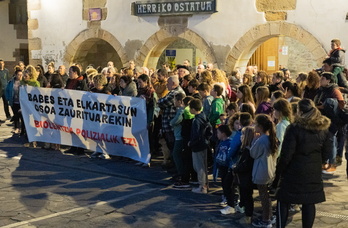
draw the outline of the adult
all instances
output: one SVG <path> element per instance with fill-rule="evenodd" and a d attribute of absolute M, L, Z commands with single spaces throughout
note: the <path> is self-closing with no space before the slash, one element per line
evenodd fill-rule
<path fill-rule="evenodd" d="M 192 67 L 190 61 L 191 60 L 186 59 L 183 61 L 183 65 L 186 66 L 190 73 L 193 72 Z"/>
<path fill-rule="evenodd" d="M 9 80 L 10 80 L 10 75 L 8 69 L 5 68 L 5 64 L 4 60 L 0 59 L 0 95 L 3 101 L 4 111 L 6 115 L 6 119 L 8 120 L 11 119 L 11 115 L 9 111 L 9 105 L 5 95 L 5 90 Z"/>
<path fill-rule="evenodd" d="M 157 95 L 159 99 L 164 97 L 169 92 L 167 88 L 167 84 L 168 72 L 164 69 L 159 69 L 157 72 L 157 74 L 158 82 L 153 85 Z"/>
<path fill-rule="evenodd" d="M 40 87 L 44 87 L 45 88 L 49 86 L 48 81 L 48 80 L 44 75 L 44 69 L 42 65 L 38 64 L 35 68 L 38 73 L 38 76 L 37 80 L 39 81 L 40 85 Z"/>
<path fill-rule="evenodd" d="M 201 74 L 205 69 L 204 65 L 203 64 L 199 64 L 197 67 L 196 74 L 196 79 L 198 80 L 199 79 Z"/>
<path fill-rule="evenodd" d="M 345 91 L 345 93 L 348 93 L 348 82 L 343 72 L 344 68 L 344 67 L 339 66 L 336 64 L 334 64 L 330 58 L 324 59 L 322 68 L 324 71 L 325 72 L 329 72 L 333 73 L 333 82 L 335 83 Z"/>
<path fill-rule="evenodd" d="M 283 82 L 284 75 L 283 71 L 275 71 L 277 72 L 273 73 L 272 80 L 272 84 L 269 85 L 269 90 L 271 95 L 274 91 L 275 91 L 279 90 L 281 86 L 282 80 Z"/>
<path fill-rule="evenodd" d="M 55 69 L 55 67 L 54 62 L 50 62 L 47 66 L 47 71 L 48 72 L 44 73 L 44 77 L 45 76 L 48 81 L 50 76 L 50 75 L 54 73 Z"/>
<path fill-rule="evenodd" d="M 66 67 L 63 65 L 61 65 L 58 67 L 58 71 L 57 71 L 61 78 L 62 78 L 62 79 L 65 87 L 67 81 L 69 77 L 67 73 L 66 72 Z"/>
<path fill-rule="evenodd" d="M 320 78 L 319 74 L 315 71 L 314 70 L 310 72 L 309 71 L 306 81 L 306 85 L 303 91 L 302 98 L 307 98 L 313 100 L 315 99 L 313 98 L 317 95 L 319 87 L 320 87 Z"/>
<path fill-rule="evenodd" d="M 20 70 L 24 71 L 25 69 L 25 65 L 23 61 L 19 61 L 18 63 L 19 69 Z"/>
<path fill-rule="evenodd" d="M 137 96 L 137 88 L 136 84 L 132 79 L 131 77 L 127 76 L 121 76 L 120 79 L 120 84 L 119 82 L 120 87 L 120 91 L 119 95 L 122 96 L 129 96 L 133 97 Z"/>
<path fill-rule="evenodd" d="M 179 80 L 180 82 L 181 83 L 184 77 L 184 76 L 189 75 L 190 75 L 190 72 L 187 66 L 183 65 L 178 65 L 177 67 Z"/>
<path fill-rule="evenodd" d="M 267 84 L 267 80 L 268 76 L 266 72 L 264 71 L 258 71 L 256 75 L 254 87 L 253 85 L 252 89 L 252 93 L 254 96 L 254 98 L 256 98 L 255 95 L 257 88 L 261 86 L 266 86 Z"/>
<path fill-rule="evenodd" d="M 214 68 L 214 67 L 213 63 L 208 63 L 206 67 L 207 72 L 208 71 L 212 71 Z"/>
<path fill-rule="evenodd" d="M 304 99 L 298 102 L 298 109 L 297 116 L 294 123 L 290 124 L 285 133 L 279 160 L 277 164 L 276 171 L 280 178 L 276 194 L 277 201 L 277 227 L 282 228 L 286 226 L 290 204 L 302 204 L 302 226 L 307 228 L 313 226 L 316 211 L 315 204 L 325 201 L 325 194 L 323 188 L 323 184 L 321 172 L 322 161 L 326 159 L 332 148 L 332 141 L 329 140 L 330 134 L 328 130 L 330 125 L 330 121 L 327 117 L 323 116 L 310 99 Z"/>
<path fill-rule="evenodd" d="M 175 138 L 174 137 L 173 127 L 171 126 L 170 125 L 170 120 L 175 116 L 176 112 L 176 108 L 174 105 L 174 99 L 176 94 L 179 93 L 184 93 L 184 90 L 180 87 L 179 82 L 179 78 L 176 76 L 172 76 L 168 78 L 167 84 L 167 88 L 169 91 L 169 93 L 158 101 L 158 105 L 162 110 L 163 111 L 162 116 L 162 130 L 167 146 L 170 151 L 171 155 L 173 150 Z"/>
<path fill-rule="evenodd" d="M 74 65 L 69 68 L 69 78 L 67 81 L 65 89 L 79 90 L 83 91 L 87 91 L 88 89 L 87 83 L 86 82 L 84 78 L 81 74 L 81 71 L 79 67 L 75 65 Z M 75 147 L 73 146 L 65 152 L 69 153 L 78 154 L 82 154 L 84 153 L 84 149 L 79 147 Z"/>

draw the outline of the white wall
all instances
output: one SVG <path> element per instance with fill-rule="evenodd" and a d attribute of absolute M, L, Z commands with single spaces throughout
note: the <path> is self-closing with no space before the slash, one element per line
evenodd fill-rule
<path fill-rule="evenodd" d="M 33 54 L 45 60 L 50 59 L 56 61 L 57 65 L 63 64 L 63 60 L 66 47 L 81 31 L 87 29 L 87 22 L 82 20 L 82 1 L 78 0 L 61 0 L 57 1 L 47 0 L 41 0 L 41 10 L 30 11 L 31 19 L 38 19 L 39 29 L 33 31 L 33 37 L 37 37 L 41 38 L 42 44 L 42 51 L 40 52 L 34 51 Z M 43 61 L 44 66 L 47 62 Z"/>
<path fill-rule="evenodd" d="M 247 31 L 260 24 L 266 23 L 263 12 L 258 12 L 256 8 L 254 0 L 243 1 L 239 0 L 218 0 L 217 4 L 217 13 L 211 14 L 196 15 L 189 17 L 188 28 L 195 32 L 211 45 L 215 45 L 226 46 L 232 48 L 235 44 Z M 39 30 L 33 31 L 33 35 L 41 38 L 43 48 L 41 53 L 43 59 L 51 56 L 61 63 L 64 56 L 65 48 L 74 38 L 76 35 L 87 28 L 87 22 L 82 20 L 82 1 L 78 0 L 61 0 L 57 1 L 47 0 L 41 0 L 42 10 L 31 12 L 32 18 L 39 18 Z M 321 0 L 298 0 L 296 10 L 292 11 L 287 11 L 288 15 L 287 22 L 297 24 L 301 26 L 317 38 L 327 50 L 329 50 L 330 40 L 337 37 L 341 39 L 344 45 L 348 46 L 348 24 L 345 20 L 346 13 L 348 12 L 348 5 L 347 0 L 337 0 L 333 1 Z M 113 34 L 123 47 L 128 40 L 137 40 L 144 44 L 147 40 L 151 36 L 160 29 L 157 23 L 159 16 L 138 17 L 131 15 L 131 3 L 136 0 L 110 0 L 107 2 L 108 14 L 106 20 L 101 22 L 101 28 L 106 30 Z"/>
<path fill-rule="evenodd" d="M 0 58 L 4 59 L 6 61 L 15 61 L 15 57 L 14 59 L 13 54 L 15 51 L 15 49 L 19 49 L 19 44 L 22 43 L 28 43 L 28 41 L 23 39 L 17 39 L 16 34 L 16 30 L 14 30 L 14 26 L 11 24 L 9 24 L 9 12 L 8 8 L 9 0 L 5 0 L 7 1 L 1 1 L 0 4 L 0 29 L 1 27 L 0 34 Z"/>

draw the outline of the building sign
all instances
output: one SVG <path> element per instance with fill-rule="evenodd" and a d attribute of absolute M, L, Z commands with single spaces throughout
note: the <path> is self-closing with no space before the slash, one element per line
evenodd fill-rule
<path fill-rule="evenodd" d="M 102 13 L 101 8 L 90 8 L 89 11 L 89 20 L 92 21 L 100 21 L 102 18 Z"/>
<path fill-rule="evenodd" d="M 209 0 L 211 1 L 203 0 L 198 0 L 194 1 L 175 1 L 169 2 L 171 1 L 143 2 L 136 2 L 132 3 L 132 8 L 133 12 L 132 14 L 137 16 L 148 15 L 175 15 L 205 13 L 210 14 L 216 12 L 216 0 Z"/>

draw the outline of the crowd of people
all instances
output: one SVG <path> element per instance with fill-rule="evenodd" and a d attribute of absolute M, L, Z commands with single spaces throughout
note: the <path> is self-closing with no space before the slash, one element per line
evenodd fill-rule
<path fill-rule="evenodd" d="M 145 67 L 136 67 L 134 61 L 129 61 L 129 66 L 118 70 L 111 61 L 103 68 L 90 65 L 83 71 L 79 64 L 71 65 L 67 74 L 64 64 L 55 69 L 54 63 L 48 64 L 46 73 L 42 65 L 26 66 L 21 62 L 16 66 L 14 75 L 10 76 L 4 65 L 4 61 L 0 60 L 1 91 L 6 117 L 14 122 L 14 134 L 25 135 L 25 127 L 22 122 L 19 99 L 19 86 L 24 85 L 52 88 L 61 88 L 124 96 L 140 97 L 146 100 L 147 126 L 149 134 L 150 151 L 152 156 L 164 155 L 163 168 L 171 170 L 173 183 L 173 188 L 191 190 L 195 193 L 207 194 L 209 190 L 208 172 L 212 172 L 214 180 L 220 177 L 223 191 L 221 214 L 229 214 L 238 212 L 246 214 L 239 222 L 257 227 L 272 227 L 276 220 L 277 227 L 285 227 L 290 207 L 295 204 L 302 204 L 303 227 L 312 227 L 315 219 L 315 204 L 325 201 L 321 174 L 333 174 L 341 163 L 346 139 L 346 119 L 344 94 L 348 92 L 347 71 L 344 65 L 344 52 L 338 39 L 333 39 L 331 43 L 332 49 L 323 63 L 323 67 L 292 77 L 288 69 L 282 68 L 270 75 L 254 66 L 248 66 L 244 74 L 237 69 L 229 73 L 216 68 L 210 63 L 206 66 L 199 64 L 194 71 L 188 59 L 173 69 L 165 62 L 160 69 L 149 69 Z M 258 189 L 263 212 L 261 218 L 253 218 L 254 202 L 253 189 Z M 276 217 L 272 213 L 272 206 L 270 194 L 275 194 L 277 201 Z M 66 153 L 82 154 L 83 148 L 71 147 Z M 109 154 L 94 152 L 90 157 L 109 158 Z M 44 148 L 60 149 L 59 145 L 44 144 Z M 164 139 L 168 152 L 159 142 Z M 145 167 L 149 167 L 151 162 L 147 164 L 137 163 Z M 9 112 L 8 105 L 12 108 L 13 116 Z M 37 146 L 35 141 L 32 146 Z"/>

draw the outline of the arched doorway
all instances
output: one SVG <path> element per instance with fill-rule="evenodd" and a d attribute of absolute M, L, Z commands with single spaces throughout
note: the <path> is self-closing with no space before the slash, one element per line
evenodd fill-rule
<path fill-rule="evenodd" d="M 81 64 L 84 68 L 90 64 L 93 64 L 95 68 L 99 67 L 105 67 L 108 61 L 113 61 L 115 66 L 119 69 L 122 68 L 122 63 L 120 58 L 115 49 L 107 42 L 101 39 L 97 38 L 92 38 L 87 40 L 80 44 L 73 58 L 72 62 Z"/>
<path fill-rule="evenodd" d="M 76 62 L 81 64 L 85 68 L 89 64 L 94 64 L 96 68 L 98 66 L 105 67 L 108 61 L 113 61 L 115 65 L 118 69 L 122 68 L 124 63 L 128 62 L 128 58 L 124 49 L 120 43 L 112 34 L 105 30 L 97 28 L 98 29 L 88 29 L 80 32 L 70 43 L 67 47 L 64 58 L 64 64 L 69 65 Z"/>
<path fill-rule="evenodd" d="M 195 66 L 199 63 L 212 63 L 216 64 L 216 60 L 215 55 L 211 48 L 206 41 L 197 34 L 189 29 L 185 29 L 182 33 L 178 34 L 173 34 L 166 30 L 161 29 L 149 38 L 142 47 L 139 52 L 136 62 L 137 65 L 142 65 L 147 67 L 156 69 L 162 62 L 167 60 L 166 50 L 176 50 L 175 63 L 181 65 L 184 59 L 188 59 L 191 61 L 191 65 Z"/>
<path fill-rule="evenodd" d="M 260 45 L 272 38 L 282 36 L 287 37 L 301 45 L 306 52 L 309 53 L 312 63 L 319 66 L 327 54 L 322 45 L 314 36 L 299 26 L 297 25 L 284 22 L 268 22 L 267 24 L 263 24 L 255 27 L 251 29 L 242 37 L 238 41 L 234 46 L 228 55 L 226 61 L 227 70 L 231 70 L 237 67 L 239 67 L 243 73 L 244 70 L 252 56 Z M 272 62 L 271 62 L 268 64 L 277 64 Z M 272 59 L 269 61 L 273 61 Z"/>
<path fill-rule="evenodd" d="M 318 66 L 315 58 L 311 52 L 309 52 L 305 46 L 297 40 L 293 38 L 285 36 L 278 36 L 269 39 L 260 45 L 253 54 L 249 60 L 248 65 L 257 65 L 259 70 L 263 70 L 270 74 L 280 69 L 289 69 L 292 75 L 296 75 L 301 72 L 307 72 L 312 69 L 314 69 Z"/>

